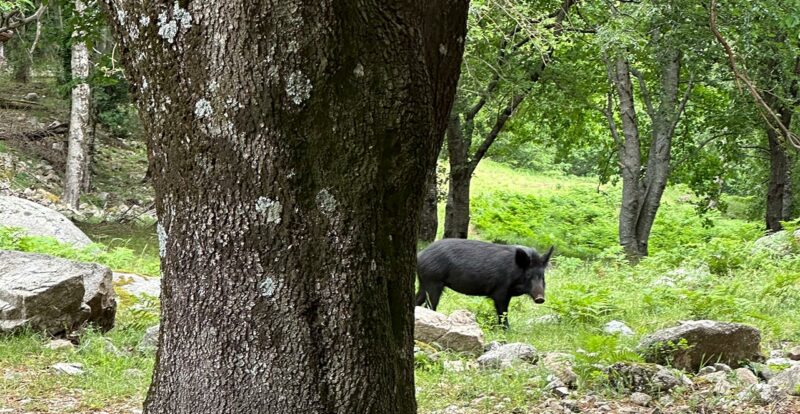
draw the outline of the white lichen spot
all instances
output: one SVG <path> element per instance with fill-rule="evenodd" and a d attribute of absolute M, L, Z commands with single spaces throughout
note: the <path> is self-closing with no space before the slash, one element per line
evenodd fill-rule
<path fill-rule="evenodd" d="M 210 102 L 205 99 L 206 98 L 202 98 L 195 104 L 195 115 L 199 118 L 204 118 L 213 115 L 213 109 L 211 106 Z"/>
<path fill-rule="evenodd" d="M 175 20 L 179 21 L 181 27 L 187 29 L 191 27 L 192 18 L 188 10 L 181 8 L 177 0 L 174 4 L 173 16 Z"/>
<path fill-rule="evenodd" d="M 117 11 L 117 19 L 120 24 L 124 26 L 126 17 L 126 12 L 120 8 L 118 8 Z"/>
<path fill-rule="evenodd" d="M 358 63 L 354 69 L 354 71 L 353 72 L 356 77 L 363 77 L 364 75 L 364 69 L 362 64 L 360 63 Z"/>
<path fill-rule="evenodd" d="M 157 225 L 157 234 L 159 245 L 159 257 L 164 258 L 166 254 L 167 236 L 166 232 L 162 224 L 159 222 Z"/>
<path fill-rule="evenodd" d="M 144 91 L 148 89 L 149 85 L 147 79 L 143 77 L 142 79 L 141 86 L 142 91 Z"/>
<path fill-rule="evenodd" d="M 287 83 L 286 92 L 291 101 L 296 105 L 299 105 L 309 98 L 312 90 L 312 86 L 310 80 L 299 70 L 290 74 Z"/>
<path fill-rule="evenodd" d="M 296 171 L 293 169 L 291 169 L 287 175 L 287 178 L 291 179 L 295 177 L 296 175 Z M 262 127 L 263 129 L 263 124 Z"/>
<path fill-rule="evenodd" d="M 163 13 L 159 18 L 159 29 L 158 34 L 163 38 L 170 44 L 174 43 L 175 36 L 176 36 L 178 31 L 176 21 L 170 21 L 162 20 Z"/>
<path fill-rule="evenodd" d="M 440 44 L 439 47 L 439 53 L 443 55 L 447 55 L 447 49 L 445 45 L 444 44 Z"/>
<path fill-rule="evenodd" d="M 318 208 L 327 214 L 333 213 L 336 209 L 337 205 L 337 202 L 331 193 L 327 189 L 323 189 L 316 195 L 316 201 Z"/>
<path fill-rule="evenodd" d="M 258 286 L 260 292 L 263 297 L 270 298 L 273 296 L 277 287 L 277 283 L 270 277 L 266 277 Z"/>
<path fill-rule="evenodd" d="M 273 200 L 267 197 L 262 197 L 257 198 L 256 205 L 256 211 L 260 213 L 266 213 L 268 223 L 280 224 L 281 220 L 282 206 L 280 202 L 276 200 Z"/>
<path fill-rule="evenodd" d="M 210 92 L 215 92 L 218 90 L 219 86 L 218 82 L 215 80 L 209 84 L 208 88 Z"/>
<path fill-rule="evenodd" d="M 140 17 L 139 22 L 142 27 L 145 27 L 149 25 L 150 23 L 150 17 L 146 15 L 144 15 Z"/>

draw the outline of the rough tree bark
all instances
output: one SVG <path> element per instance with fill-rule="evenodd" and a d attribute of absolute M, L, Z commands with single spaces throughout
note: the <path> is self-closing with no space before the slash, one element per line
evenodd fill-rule
<path fill-rule="evenodd" d="M 73 79 L 76 83 L 72 90 L 71 114 L 65 177 L 62 201 L 73 209 L 79 208 L 79 199 L 84 180 L 84 174 L 88 173 L 86 162 L 87 143 L 89 132 L 90 99 L 91 93 L 87 80 L 89 75 L 89 52 L 85 41 L 75 40 L 72 45 L 71 56 L 71 70 Z M 75 0 L 75 12 L 79 15 L 83 13 L 86 7 L 83 1 Z"/>
<path fill-rule="evenodd" d="M 654 106 L 644 79 L 637 71 L 632 70 L 624 57 L 620 56 L 607 61 L 610 82 L 614 85 L 618 100 L 620 121 L 622 125 L 622 137 L 618 132 L 612 111 L 612 100 L 610 94 L 606 114 L 612 135 L 617 143 L 621 174 L 623 179 L 623 195 L 619 219 L 619 239 L 628 257 L 634 262 L 648 254 L 648 243 L 650 234 L 671 169 L 671 144 L 675 129 L 688 100 L 691 90 L 691 80 L 685 91 L 683 99 L 679 101 L 681 58 L 680 51 L 668 47 L 658 55 L 661 68 L 658 108 Z M 637 76 L 645 109 L 651 121 L 652 133 L 646 167 L 642 169 L 641 152 L 641 142 L 634 100 L 634 90 L 631 73 Z"/>
<path fill-rule="evenodd" d="M 427 191 L 423 202 L 423 206 L 420 215 L 420 222 L 418 239 L 425 242 L 432 242 L 435 240 L 438 227 L 438 193 L 436 168 L 433 168 L 426 179 L 426 185 Z"/>
<path fill-rule="evenodd" d="M 533 88 L 545 69 L 554 52 L 551 47 L 538 63 L 528 71 L 529 81 L 528 86 L 514 93 L 497 115 L 491 129 L 483 136 L 479 147 L 470 155 L 474 132 L 474 119 L 484 109 L 490 97 L 496 94 L 500 83 L 500 75 L 499 71 L 490 79 L 481 97 L 462 113 L 453 113 L 448 125 L 447 140 L 450 166 L 449 185 L 446 207 L 444 229 L 444 238 L 467 238 L 470 218 L 470 209 L 469 192 L 472 176 L 475 170 L 511 117 Z M 548 16 L 554 18 L 553 26 L 556 37 L 563 32 L 562 24 L 570 9 L 578 0 L 564 0 L 558 9 Z M 508 36 L 500 44 L 497 64 L 498 70 L 506 63 L 509 55 L 518 52 L 519 48 L 526 44 L 531 39 L 525 39 L 512 45 L 508 45 Z M 516 28 L 512 33 L 516 33 Z"/>
<path fill-rule="evenodd" d="M 433 168 L 456 87 L 466 28 L 467 0 L 442 0 L 379 2 L 347 2 L 318 0 L 195 2 L 106 0 L 125 57 L 123 62 L 133 83 L 147 137 L 159 222 L 163 273 L 162 318 L 156 367 L 144 410 L 145 414 L 268 413 L 409 413 L 415 412 L 413 369 L 413 294 L 417 229 L 426 175 Z"/>
<path fill-rule="evenodd" d="M 769 231 L 778 231 L 782 229 L 781 221 L 791 220 L 792 206 L 791 177 L 791 159 L 789 155 L 789 146 L 787 137 L 779 130 L 767 124 L 766 129 L 769 144 L 770 164 L 770 175 L 766 197 L 766 226 Z M 800 57 L 795 62 L 791 75 L 787 77 L 791 80 L 787 89 L 788 94 L 785 98 L 788 102 L 771 93 L 767 93 L 765 101 L 786 128 L 790 130 L 795 108 L 791 104 L 796 104 L 800 96 L 800 83 L 797 79 L 800 74 Z M 778 62 L 773 62 L 772 68 L 779 67 Z M 775 79 L 779 82 L 783 82 L 783 79 Z"/>

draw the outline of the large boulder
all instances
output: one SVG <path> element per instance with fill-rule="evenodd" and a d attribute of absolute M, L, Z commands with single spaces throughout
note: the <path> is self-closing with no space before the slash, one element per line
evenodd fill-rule
<path fill-rule="evenodd" d="M 449 350 L 477 354 L 483 351 L 484 344 L 482 331 L 477 323 L 474 315 L 467 311 L 455 311 L 449 317 L 429 309 L 421 307 L 415 307 L 415 328 L 414 335 L 415 339 L 427 343 L 435 343 Z"/>
<path fill-rule="evenodd" d="M 45 331 L 51 334 L 57 334 L 73 329 L 88 321 L 104 331 L 113 328 L 116 309 L 116 301 L 112 283 L 112 275 L 109 269 L 101 265 L 76 262 L 44 255 L 6 251 L 0 251 L 0 332 L 9 332 L 25 327 L 38 331 Z"/>
<path fill-rule="evenodd" d="M 760 353 L 760 331 L 753 327 L 745 325 L 707 320 L 684 321 L 678 326 L 658 331 L 644 338 L 639 345 L 639 351 L 647 362 L 670 365 L 674 367 L 688 371 L 696 371 L 709 362 L 720 362 L 737 368 L 747 361 L 759 361 L 763 359 Z"/>
<path fill-rule="evenodd" d="M 774 376 L 769 382 L 768 384 L 776 387 L 783 392 L 796 396 L 800 396 L 800 365 L 796 365 L 785 370 Z"/>
<path fill-rule="evenodd" d="M 59 212 L 30 201 L 16 197 L 8 196 L 0 196 L 0 226 L 22 228 L 28 235 L 45 236 L 52 237 L 63 243 L 68 243 L 80 247 L 90 244 L 91 240 L 67 218 Z"/>
<path fill-rule="evenodd" d="M 792 233 L 790 233 L 784 230 L 779 231 L 760 238 L 754 242 L 752 251 L 755 253 L 765 253 L 774 256 L 785 256 L 792 253 L 796 244 L 800 242 L 800 228 Z"/>

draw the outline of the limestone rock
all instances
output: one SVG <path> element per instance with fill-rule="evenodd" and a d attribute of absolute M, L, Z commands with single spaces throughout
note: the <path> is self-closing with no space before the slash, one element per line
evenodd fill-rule
<path fill-rule="evenodd" d="M 113 328 L 116 311 L 116 301 L 109 269 L 101 265 L 76 262 L 44 255 L 6 251 L 0 251 L 0 332 L 9 332 L 24 327 L 53 334 L 66 332 L 88 321 L 104 331 Z"/>
<path fill-rule="evenodd" d="M 21 228 L 27 235 L 46 236 L 52 237 L 63 243 L 68 243 L 80 247 L 90 244 L 91 240 L 67 218 L 60 213 L 38 204 L 21 198 L 9 196 L 0 196 L 0 226 Z"/>
<path fill-rule="evenodd" d="M 536 349 L 532 345 L 521 343 L 511 343 L 503 345 L 496 349 L 488 352 L 480 356 L 477 361 L 482 368 L 506 368 L 511 366 L 516 363 L 523 362 L 535 363 L 537 359 Z"/>
<path fill-rule="evenodd" d="M 781 391 L 794 396 L 800 396 L 800 365 L 796 365 L 781 372 L 776 375 L 769 381 L 769 385 L 775 386 Z"/>
<path fill-rule="evenodd" d="M 760 348 L 760 331 L 753 327 L 741 324 L 704 320 L 687 321 L 678 326 L 661 330 L 644 338 L 639 345 L 639 350 L 647 362 L 663 364 L 668 364 L 676 368 L 688 371 L 698 371 L 704 362 L 718 360 L 722 363 L 734 367 L 739 367 L 744 361 L 761 361 Z"/>
<path fill-rule="evenodd" d="M 481 353 L 484 347 L 483 333 L 476 321 L 474 315 L 467 311 L 455 311 L 448 317 L 442 314 L 423 307 L 415 307 L 415 328 L 414 335 L 416 340 L 428 343 L 436 343 L 449 350 L 476 354 Z"/>

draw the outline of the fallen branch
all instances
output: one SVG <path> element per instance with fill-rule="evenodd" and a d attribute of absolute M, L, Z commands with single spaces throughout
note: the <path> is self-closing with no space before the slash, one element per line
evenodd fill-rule
<path fill-rule="evenodd" d="M 28 110 L 36 108 L 42 108 L 45 106 L 40 103 L 22 100 L 17 100 L 5 98 L 0 98 L 0 109 Z"/>
<path fill-rule="evenodd" d="M 710 11 L 710 28 L 718 42 L 722 45 L 728 58 L 728 62 L 734 74 L 736 80 L 739 87 L 743 84 L 758 106 L 762 116 L 770 127 L 780 135 L 786 138 L 788 143 L 800 150 L 800 137 L 788 129 L 783 123 L 779 115 L 774 112 L 759 93 L 753 82 L 742 72 L 738 69 L 734 52 L 732 48 L 719 31 L 716 23 L 717 19 L 717 9 L 716 11 L 717 0 L 711 0 Z"/>
<path fill-rule="evenodd" d="M 17 140 L 38 141 L 48 137 L 66 134 L 69 132 L 69 124 L 61 122 L 55 121 L 43 129 L 41 129 L 27 132 L 9 133 L 0 134 L 0 140 Z"/>

